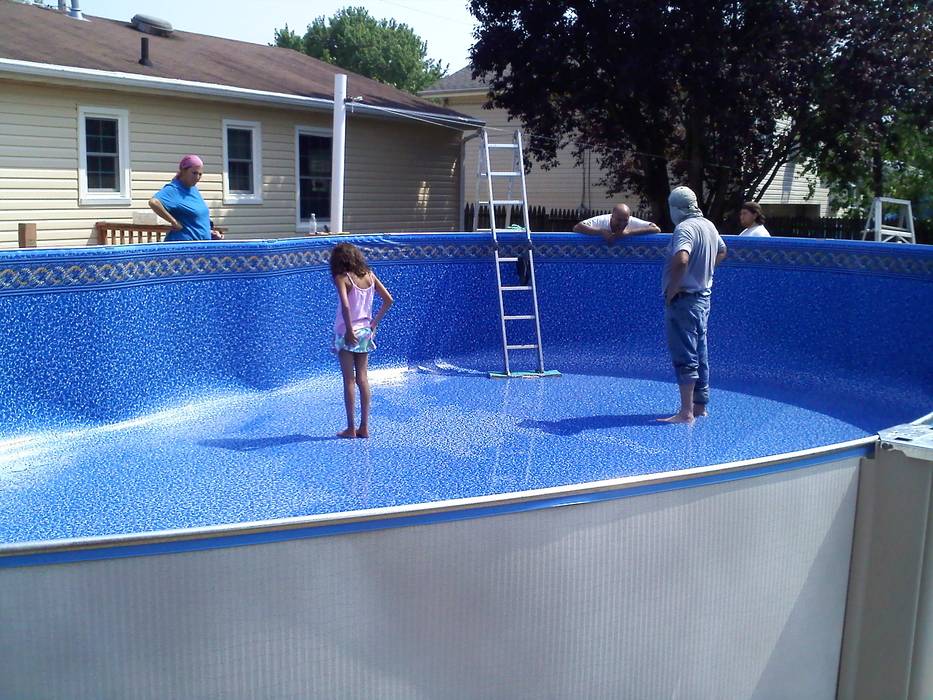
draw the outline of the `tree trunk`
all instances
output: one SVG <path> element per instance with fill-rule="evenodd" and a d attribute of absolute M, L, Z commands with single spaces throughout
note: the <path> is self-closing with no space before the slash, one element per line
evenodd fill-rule
<path fill-rule="evenodd" d="M 728 190 L 728 175 L 723 171 L 719 169 L 715 182 L 715 187 L 708 208 L 704 213 L 706 217 L 719 227 L 725 220 L 726 211 L 733 207 L 734 202 L 730 201 Z"/>
<path fill-rule="evenodd" d="M 665 159 L 645 157 L 645 194 L 651 207 L 652 215 L 652 221 L 658 225 L 662 231 L 671 231 L 673 227 L 668 207 L 668 197 L 670 193 L 670 185 L 668 179 L 668 165 Z"/>
<path fill-rule="evenodd" d="M 693 190 L 697 197 L 698 202 L 703 202 L 705 198 L 704 185 L 703 138 L 704 136 L 703 121 L 695 108 L 690 108 L 689 113 L 686 135 L 687 173 L 688 186 Z"/>
<path fill-rule="evenodd" d="M 874 197 L 880 197 L 884 196 L 883 183 L 883 160 L 880 146 L 876 145 L 872 151 L 872 178 Z"/>

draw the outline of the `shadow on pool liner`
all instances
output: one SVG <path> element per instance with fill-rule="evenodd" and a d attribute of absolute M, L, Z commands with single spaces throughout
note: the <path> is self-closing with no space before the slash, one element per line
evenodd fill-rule
<path fill-rule="evenodd" d="M 259 438 L 225 438 L 204 440 L 196 443 L 200 446 L 209 447 L 216 447 L 243 452 L 248 452 L 273 447 L 277 447 L 296 443 L 338 440 L 340 438 L 335 435 L 329 436 L 313 436 L 301 434 L 290 434 L 292 435 L 274 436 Z"/>
<path fill-rule="evenodd" d="M 517 425 L 522 428 L 536 429 L 555 435 L 574 435 L 587 430 L 602 430 L 626 427 L 652 425 L 669 414 L 631 414 L 627 415 L 599 415 L 561 419 L 554 421 L 525 420 Z"/>

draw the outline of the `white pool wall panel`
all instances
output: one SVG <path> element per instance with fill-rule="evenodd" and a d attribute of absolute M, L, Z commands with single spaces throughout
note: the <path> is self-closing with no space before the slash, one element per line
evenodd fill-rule
<path fill-rule="evenodd" d="M 519 698 L 835 698 L 856 500 L 859 456 L 751 478 L 617 499 L 496 516 L 212 550 L 0 569 L 0 698 L 102 699 L 108 698 Z"/>

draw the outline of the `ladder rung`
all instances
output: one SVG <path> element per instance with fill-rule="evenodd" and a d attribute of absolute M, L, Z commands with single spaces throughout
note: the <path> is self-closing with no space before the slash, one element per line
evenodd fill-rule
<path fill-rule="evenodd" d="M 503 291 L 520 291 L 524 290 L 529 291 L 533 288 L 530 286 L 503 286 L 499 288 Z"/>
<path fill-rule="evenodd" d="M 495 206 L 498 205 L 520 205 L 524 204 L 524 200 L 519 199 L 517 200 L 514 199 L 510 200 L 493 200 L 492 204 Z"/>
<path fill-rule="evenodd" d="M 532 320 L 536 317 L 530 314 L 528 315 L 508 315 L 504 316 L 504 320 Z"/>
<path fill-rule="evenodd" d="M 515 257 L 499 257 L 497 262 L 504 263 L 517 262 L 519 258 Z"/>
<path fill-rule="evenodd" d="M 487 173 L 493 177 L 517 177 L 521 175 L 521 173 L 516 171 L 504 171 L 500 172 L 493 172 Z"/>
<path fill-rule="evenodd" d="M 535 349 L 539 346 L 536 344 L 527 344 L 523 345 L 506 345 L 506 350 L 518 350 L 531 349 Z"/>
<path fill-rule="evenodd" d="M 497 144 L 489 143 L 487 148 L 494 149 L 506 149 L 504 148 L 512 149 L 516 149 L 517 145 L 513 143 L 503 144 Z"/>

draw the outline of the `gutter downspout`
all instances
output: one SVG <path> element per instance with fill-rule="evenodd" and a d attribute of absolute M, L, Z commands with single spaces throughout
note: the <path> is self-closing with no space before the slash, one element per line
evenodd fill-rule
<path fill-rule="evenodd" d="M 345 158 L 346 112 L 347 78 L 346 74 L 336 74 L 334 85 L 332 157 L 331 212 L 331 233 L 343 233 L 344 172 Z"/>

